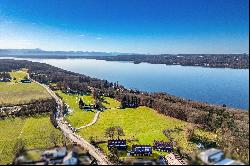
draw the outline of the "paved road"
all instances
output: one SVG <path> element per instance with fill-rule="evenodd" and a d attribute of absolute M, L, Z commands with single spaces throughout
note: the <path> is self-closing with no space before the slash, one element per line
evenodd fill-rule
<path fill-rule="evenodd" d="M 90 126 L 96 123 L 98 119 L 100 112 L 101 111 L 97 111 L 94 117 L 92 122 L 86 125 L 82 126 L 78 128 L 75 129 L 78 130 L 79 130 Z"/>
<path fill-rule="evenodd" d="M 62 111 L 63 103 L 59 97 L 47 86 L 37 82 L 39 84 L 45 88 L 52 97 L 56 100 L 57 104 L 57 113 L 56 118 L 59 128 L 62 130 L 63 134 L 73 142 L 76 143 L 85 149 L 89 151 L 90 155 L 91 155 L 97 160 L 98 164 L 103 165 L 111 165 L 111 163 L 103 153 L 88 142 L 78 135 L 73 132 L 67 125 L 63 119 L 62 115 Z M 96 119 L 97 119 L 99 114 L 98 114 Z M 35 82 L 37 81 L 32 80 Z"/>

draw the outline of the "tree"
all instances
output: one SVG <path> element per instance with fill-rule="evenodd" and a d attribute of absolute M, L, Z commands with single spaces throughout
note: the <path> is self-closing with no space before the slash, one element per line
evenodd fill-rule
<path fill-rule="evenodd" d="M 110 150 L 109 157 L 110 161 L 111 161 L 116 164 L 120 163 L 119 162 L 119 154 L 118 150 L 114 145 Z"/>
<path fill-rule="evenodd" d="M 95 100 L 100 99 L 100 95 L 98 91 L 94 88 L 92 92 L 93 97 Z"/>
<path fill-rule="evenodd" d="M 28 76 L 25 76 L 24 79 L 27 80 L 28 78 Z"/>
<path fill-rule="evenodd" d="M 102 103 L 101 99 L 96 99 L 95 102 L 95 108 L 98 110 L 104 109 L 105 107 Z"/>
<path fill-rule="evenodd" d="M 194 125 L 191 124 L 187 125 L 187 126 L 184 130 L 185 138 L 186 136 L 187 141 L 191 141 L 195 135 L 194 132 Z"/>
<path fill-rule="evenodd" d="M 50 136 L 50 140 L 53 145 L 54 143 L 54 146 L 57 146 L 57 136 L 55 132 L 56 131 L 51 131 Z"/>
<path fill-rule="evenodd" d="M 79 107 L 81 110 L 84 105 L 85 105 L 82 99 L 80 97 L 79 102 Z"/>
<path fill-rule="evenodd" d="M 65 135 L 62 135 L 62 142 L 63 146 L 65 146 L 66 148 L 67 144 L 67 139 Z"/>
<path fill-rule="evenodd" d="M 123 130 L 120 126 L 116 126 L 116 129 L 118 138 L 118 140 L 120 136 L 125 136 L 125 134 Z"/>
<path fill-rule="evenodd" d="M 114 127 L 110 127 L 106 129 L 105 132 L 105 136 L 110 138 L 113 139 L 115 134 L 115 128 Z"/>
<path fill-rule="evenodd" d="M 22 139 L 18 139 L 16 143 L 15 144 L 14 148 L 13 149 L 13 154 L 16 158 L 18 156 L 25 151 L 25 144 L 23 140 Z"/>

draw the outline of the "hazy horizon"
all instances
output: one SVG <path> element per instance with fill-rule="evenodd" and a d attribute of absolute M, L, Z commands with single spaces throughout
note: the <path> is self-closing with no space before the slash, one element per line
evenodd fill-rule
<path fill-rule="evenodd" d="M 76 52 L 74 53 L 79 52 L 95 52 L 106 53 L 113 54 L 111 53 L 124 54 L 136 54 L 141 55 L 139 54 L 144 55 L 171 55 L 188 54 L 209 54 L 213 55 L 214 54 L 214 55 L 219 54 L 217 55 L 222 54 L 245 54 L 249 55 L 249 52 L 230 53 L 167 53 L 168 52 L 164 53 L 154 53 L 156 54 L 150 53 L 142 53 L 126 52 L 109 51 L 103 51 L 87 50 L 47 50 L 39 48 L 0 48 L 0 50 L 36 50 L 48 52 Z"/>

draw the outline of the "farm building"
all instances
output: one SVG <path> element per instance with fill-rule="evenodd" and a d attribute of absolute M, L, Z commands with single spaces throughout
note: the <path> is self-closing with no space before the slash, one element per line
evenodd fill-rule
<path fill-rule="evenodd" d="M 31 80 L 27 79 L 23 79 L 22 81 L 21 79 L 21 83 L 31 83 Z"/>
<path fill-rule="evenodd" d="M 6 78 L 0 78 L 0 82 L 10 82 L 11 80 L 12 79 Z"/>
<path fill-rule="evenodd" d="M 43 157 L 48 158 L 62 158 L 66 156 L 67 152 L 65 147 L 61 147 L 59 148 L 52 149 L 50 150 L 46 150 L 42 155 Z"/>
<path fill-rule="evenodd" d="M 149 145 L 132 145 L 132 149 L 130 153 L 132 156 L 151 156 L 152 154 L 152 147 Z"/>
<path fill-rule="evenodd" d="M 126 140 L 122 140 L 116 139 L 118 140 L 108 140 L 108 145 L 107 145 L 109 150 L 113 147 L 115 147 L 119 150 L 127 150 L 127 147 Z"/>
<path fill-rule="evenodd" d="M 153 149 L 158 151 L 171 152 L 173 151 L 173 146 L 171 142 L 158 141 L 154 141 L 153 145 Z"/>
<path fill-rule="evenodd" d="M 79 93 L 78 90 L 73 90 L 69 88 L 66 90 L 66 93 L 71 94 L 78 94 Z"/>
<path fill-rule="evenodd" d="M 80 97 L 79 102 L 79 107 L 80 109 L 89 110 L 95 109 L 95 105 L 91 104 L 90 105 L 86 104 Z"/>

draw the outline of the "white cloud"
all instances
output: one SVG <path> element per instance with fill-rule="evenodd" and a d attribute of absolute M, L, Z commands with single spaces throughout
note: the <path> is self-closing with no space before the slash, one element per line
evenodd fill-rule
<path fill-rule="evenodd" d="M 95 39 L 100 40 L 102 39 L 102 37 L 98 37 Z"/>
<path fill-rule="evenodd" d="M 83 37 L 86 36 L 82 34 L 78 36 Z"/>

